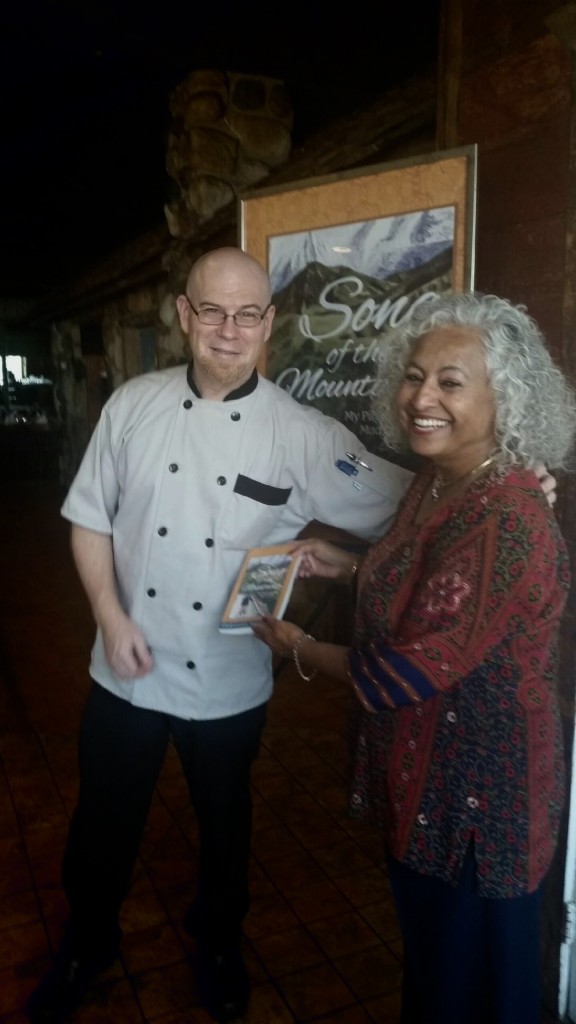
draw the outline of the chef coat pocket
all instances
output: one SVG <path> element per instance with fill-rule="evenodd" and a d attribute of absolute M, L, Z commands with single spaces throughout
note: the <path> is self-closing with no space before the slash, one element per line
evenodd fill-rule
<path fill-rule="evenodd" d="M 292 487 L 282 488 L 239 474 L 235 482 L 231 505 L 228 509 L 227 523 L 222 540 L 226 547 L 242 549 L 266 544 L 271 533 L 277 530 L 292 492 Z"/>
<path fill-rule="evenodd" d="M 234 489 L 234 492 L 254 500 L 264 505 L 273 506 L 281 506 L 287 503 L 293 488 L 280 488 L 266 484 L 238 473 Z"/>

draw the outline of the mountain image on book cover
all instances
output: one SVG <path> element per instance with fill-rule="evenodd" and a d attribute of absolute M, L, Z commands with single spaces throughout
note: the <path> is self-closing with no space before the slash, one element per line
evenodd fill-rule
<path fill-rule="evenodd" d="M 251 634 L 251 623 L 259 621 L 265 613 L 278 619 L 282 617 L 289 600 L 297 574 L 299 558 L 289 553 L 289 544 L 255 548 L 247 552 L 225 608 L 220 625 L 220 633 Z"/>

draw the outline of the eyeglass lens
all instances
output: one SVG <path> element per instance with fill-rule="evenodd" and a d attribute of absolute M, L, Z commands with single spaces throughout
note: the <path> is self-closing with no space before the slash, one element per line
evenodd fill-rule
<path fill-rule="evenodd" d="M 234 314 L 226 314 L 225 311 L 217 308 L 207 308 L 196 310 L 188 298 L 190 307 L 201 323 L 214 326 L 222 325 L 230 315 L 237 326 L 244 327 L 252 327 L 260 324 L 266 314 L 266 310 L 262 313 L 258 313 L 254 311 L 239 311 Z"/>

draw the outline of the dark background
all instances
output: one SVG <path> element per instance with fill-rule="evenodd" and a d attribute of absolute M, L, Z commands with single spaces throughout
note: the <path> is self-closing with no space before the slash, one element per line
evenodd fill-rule
<path fill-rule="evenodd" d="M 440 0 L 400 0 L 396 3 L 292 3 L 268 5 L 224 2 L 136 4 L 132 2 L 101 0 L 5 0 L 0 13 L 0 252 L 0 298 L 38 296 L 93 263 L 116 246 L 161 222 L 170 187 L 164 166 L 169 93 L 190 71 L 209 68 L 274 76 L 285 81 L 294 109 L 293 149 L 300 147 L 308 135 L 374 100 L 436 58 Z"/>

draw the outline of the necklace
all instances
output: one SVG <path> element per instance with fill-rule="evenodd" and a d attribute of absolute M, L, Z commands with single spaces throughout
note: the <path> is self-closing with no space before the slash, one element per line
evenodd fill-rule
<path fill-rule="evenodd" d="M 462 476 L 452 481 L 447 481 L 443 479 L 439 473 L 434 476 L 431 489 L 431 497 L 433 502 L 438 502 L 440 498 L 442 489 L 451 487 L 466 480 L 472 480 L 483 470 L 489 466 L 494 460 L 495 456 L 493 454 L 480 464 Z"/>

